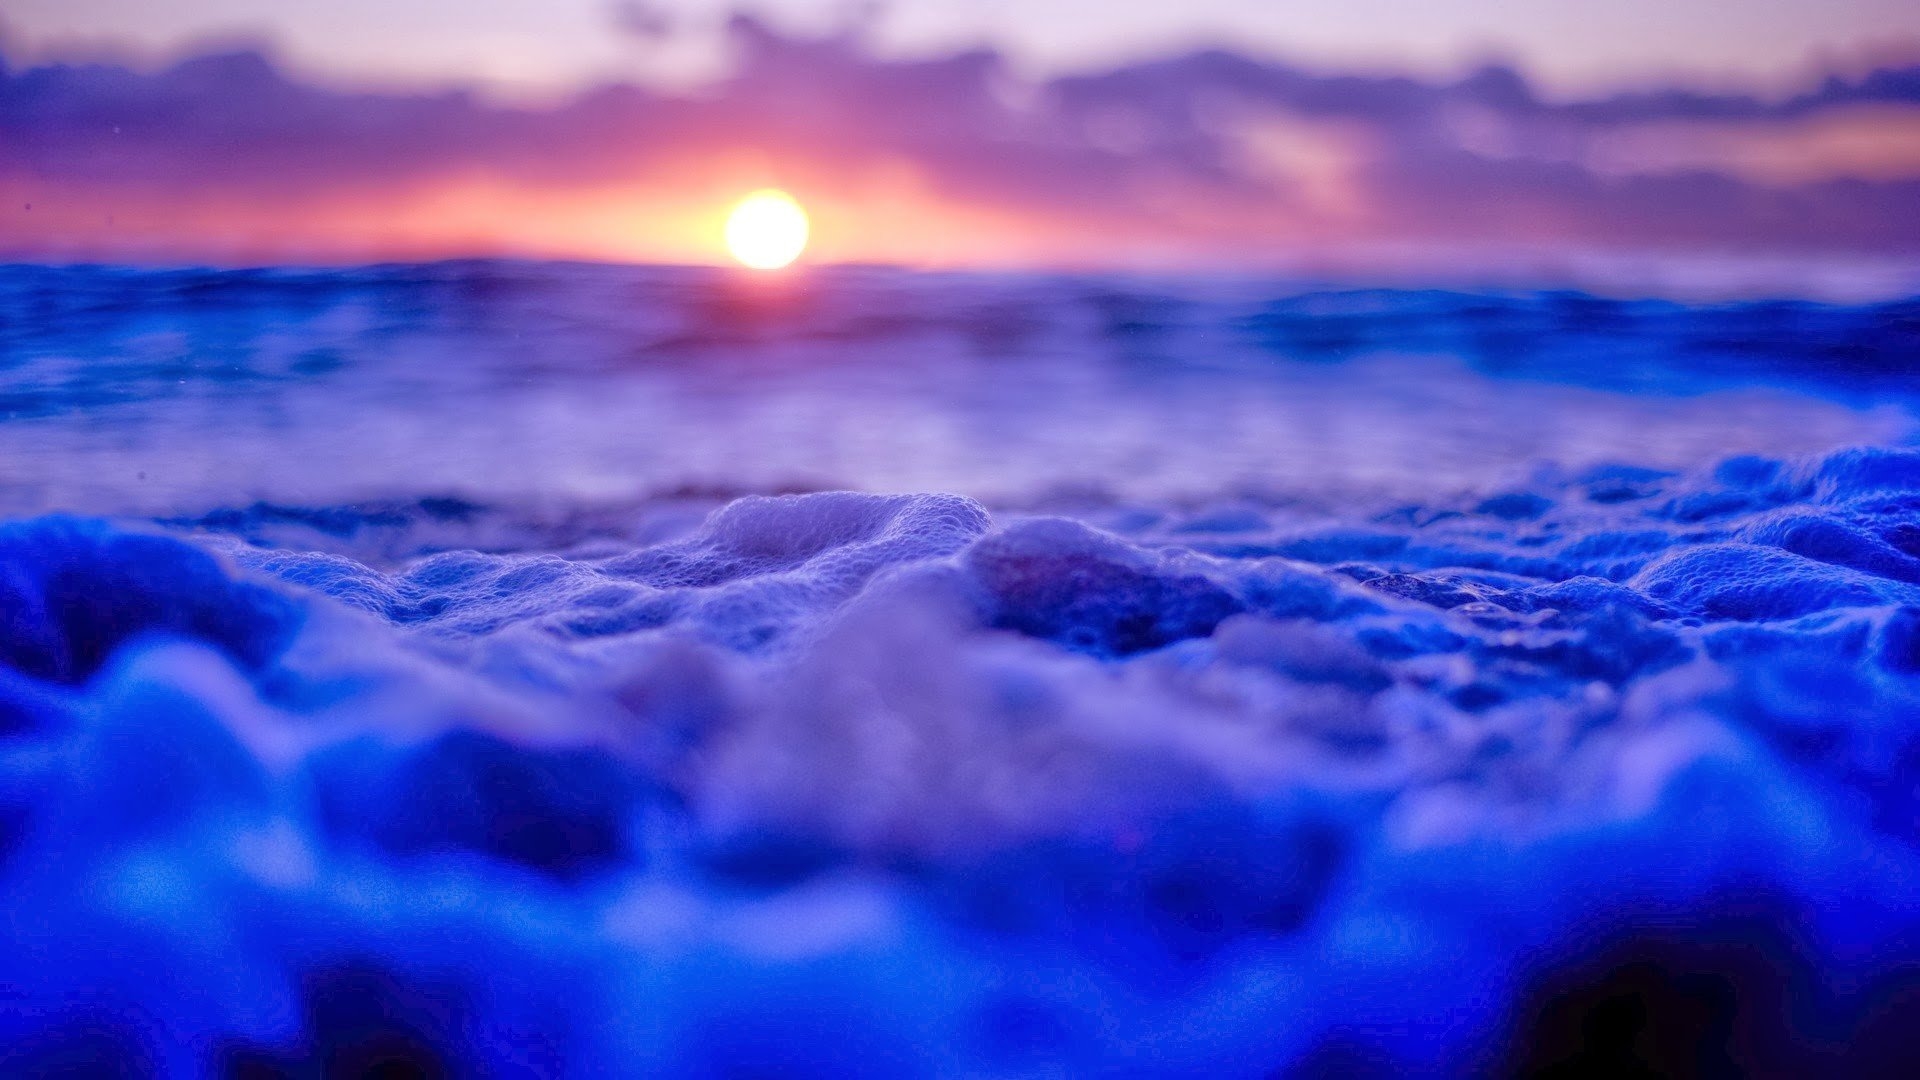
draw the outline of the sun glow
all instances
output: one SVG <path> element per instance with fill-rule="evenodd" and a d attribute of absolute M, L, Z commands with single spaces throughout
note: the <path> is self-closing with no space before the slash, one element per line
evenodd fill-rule
<path fill-rule="evenodd" d="M 810 230 L 806 212 L 792 197 L 783 191 L 768 189 L 751 193 L 734 208 L 726 223 L 725 236 L 728 249 L 737 260 L 748 267 L 761 270 L 776 270 L 791 264 L 805 248 Z"/>

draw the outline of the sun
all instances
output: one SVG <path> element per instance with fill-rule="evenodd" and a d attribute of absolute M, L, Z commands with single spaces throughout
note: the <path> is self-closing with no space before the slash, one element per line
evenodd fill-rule
<path fill-rule="evenodd" d="M 791 264 L 803 251 L 808 240 L 809 222 L 804 209 L 787 193 L 774 189 L 765 189 L 748 194 L 732 211 L 725 226 L 725 237 L 729 252 L 742 264 L 758 270 L 776 270 Z"/>

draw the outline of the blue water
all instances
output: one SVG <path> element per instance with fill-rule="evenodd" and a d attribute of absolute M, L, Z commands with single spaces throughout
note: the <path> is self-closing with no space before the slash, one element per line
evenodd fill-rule
<path fill-rule="evenodd" d="M 1565 293 L 1392 291 L 1253 280 L 1003 277 L 841 268 L 771 283 L 713 271 L 488 263 L 239 272 L 13 267 L 0 274 L 0 842 L 0 1073 L 115 1075 L 887 1076 L 1900 1075 L 1920 1036 L 1920 450 L 1913 449 L 1920 306 L 1620 299 Z"/>

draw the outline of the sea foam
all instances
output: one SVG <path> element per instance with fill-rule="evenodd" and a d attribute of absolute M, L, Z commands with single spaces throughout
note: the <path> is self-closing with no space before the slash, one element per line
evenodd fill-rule
<path fill-rule="evenodd" d="M 1092 490 L 1045 462 L 1025 462 L 1021 492 L 743 494 L 646 482 L 619 498 L 534 499 L 479 472 L 457 491 L 405 478 L 338 504 L 295 460 L 225 503 L 225 468 L 187 476 L 189 407 L 146 396 L 20 422 L 105 447 L 90 420 L 118 415 L 176 475 L 158 513 L 123 479 L 60 487 L 76 514 L 29 514 L 0 526 L 0 874 L 8 948 L 0 952 L 0 1060 L 9 1074 L 101 1069 L 124 1075 L 360 1075 L 383 1067 L 434 1075 L 1480 1075 L 1605 1066 L 1623 1053 L 1679 1070 L 1875 1076 L 1912 1057 L 1920 866 L 1920 454 L 1893 443 L 1800 453 L 1809 433 L 1733 423 L 1753 453 L 1706 455 L 1663 442 L 1637 460 L 1493 462 L 1417 494 L 1354 480 L 1171 492 L 1119 468 Z M 1768 360 L 1780 407 L 1853 432 L 1885 431 L 1898 395 Z M 1727 403 L 1711 372 L 1680 366 L 1644 406 L 1623 394 L 1606 408 L 1697 415 Z M 248 390 L 345 414 L 391 371 L 357 382 Z M 1336 398 L 1373 386 L 1366 360 L 1306 356 L 1305 382 Z M 985 475 L 992 433 L 980 429 L 913 466 Z M 1145 371 L 1138 380 L 1268 385 L 1274 358 L 1251 370 Z M 1490 376 L 1440 364 L 1462 386 L 1565 389 L 1557 369 Z M 1163 407 L 1121 379 L 1098 392 L 1122 429 Z M 954 423 L 1018 422 L 1019 404 L 997 399 L 944 413 Z M 1132 437 L 1073 425 L 1106 470 Z M 782 442 L 743 442 L 742 488 Z M 778 374 L 826 395 L 846 371 Z M 876 455 L 915 445 L 881 416 Z M 1080 377 L 1134 360 L 1076 354 Z M 1411 422 L 1392 399 L 1369 416 Z"/>

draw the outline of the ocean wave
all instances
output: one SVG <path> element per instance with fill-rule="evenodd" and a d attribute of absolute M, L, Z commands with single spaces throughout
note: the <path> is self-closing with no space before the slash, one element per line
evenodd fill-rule
<path fill-rule="evenodd" d="M 1160 509 L 1232 498 L 1309 501 L 1344 516 L 1357 505 L 1524 484 L 1542 462 L 1575 472 L 1616 464 L 1670 472 L 1729 456 L 1796 457 L 1912 439 L 1914 385 L 1906 362 L 1920 342 L 1911 301 L 1852 306 L 1783 301 L 1701 304 L 1559 292 L 1387 290 L 1268 280 L 916 273 L 849 266 L 766 280 L 703 269 L 471 262 L 362 268 L 246 270 L 0 267 L 0 510 L 175 517 L 276 506 L 296 510 L 375 501 L 418 510 L 476 504 L 545 519 L 596 515 L 612 530 L 670 495 L 690 502 L 797 491 L 959 492 L 992 506 L 1083 513 L 1094 500 Z"/>

